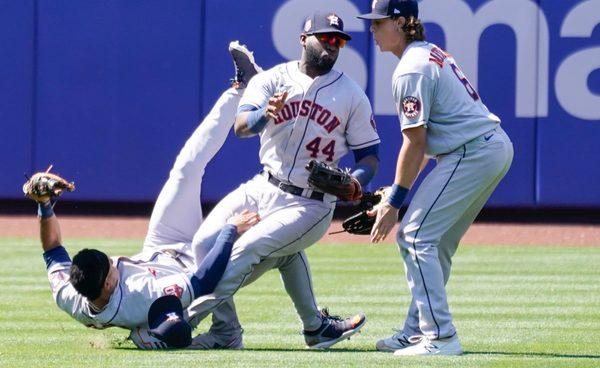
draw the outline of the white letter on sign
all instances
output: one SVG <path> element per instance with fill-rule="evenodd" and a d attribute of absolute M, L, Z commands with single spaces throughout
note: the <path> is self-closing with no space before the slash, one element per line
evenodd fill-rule
<path fill-rule="evenodd" d="M 586 120 L 600 120 L 600 97 L 589 90 L 587 81 L 590 74 L 600 67 L 600 47 L 592 47 L 576 52 L 565 59 L 559 67 L 556 76 L 555 87 L 557 99 L 563 108 L 572 116 Z M 565 18 L 561 30 L 561 37 L 591 37 L 593 31 L 600 21 L 600 0 L 588 0 L 575 7 Z"/>

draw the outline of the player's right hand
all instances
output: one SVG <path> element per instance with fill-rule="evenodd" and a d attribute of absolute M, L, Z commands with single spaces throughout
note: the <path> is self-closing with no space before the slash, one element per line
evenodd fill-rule
<path fill-rule="evenodd" d="M 283 92 L 277 92 L 269 99 L 266 111 L 266 115 L 271 119 L 276 119 L 277 115 L 283 108 L 286 100 L 288 96 L 288 90 Z"/>
<path fill-rule="evenodd" d="M 235 226 L 238 234 L 242 234 L 250 228 L 255 225 L 260 221 L 260 216 L 257 214 L 259 213 L 251 212 L 245 208 L 241 213 L 237 213 L 226 222 Z"/>

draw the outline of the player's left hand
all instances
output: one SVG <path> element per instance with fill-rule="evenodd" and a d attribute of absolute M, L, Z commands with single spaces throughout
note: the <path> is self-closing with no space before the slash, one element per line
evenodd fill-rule
<path fill-rule="evenodd" d="M 76 188 L 73 182 L 69 182 L 61 177 L 50 172 L 52 165 L 44 172 L 39 172 L 35 174 L 30 178 L 27 181 L 23 186 L 23 192 L 25 196 L 39 203 L 43 203 L 61 195 L 65 191 L 72 191 Z"/>
<path fill-rule="evenodd" d="M 288 90 L 283 92 L 278 92 L 269 99 L 267 107 L 266 112 L 267 117 L 271 119 L 277 119 L 277 116 L 284 106 L 288 96 Z"/>
<path fill-rule="evenodd" d="M 376 216 L 376 220 L 371 233 L 371 243 L 379 243 L 384 240 L 391 231 L 397 222 L 399 210 L 393 207 L 387 201 L 382 201 L 371 210 L 366 212 L 370 216 Z"/>
<path fill-rule="evenodd" d="M 235 226 L 236 226 L 238 236 L 245 232 L 260 221 L 260 216 L 257 214 L 259 213 L 251 212 L 245 208 L 241 213 L 237 213 L 226 222 Z"/>

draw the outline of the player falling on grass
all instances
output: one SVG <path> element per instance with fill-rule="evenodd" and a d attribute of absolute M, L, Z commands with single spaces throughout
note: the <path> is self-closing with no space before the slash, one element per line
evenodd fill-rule
<path fill-rule="evenodd" d="M 512 144 L 500 126 L 500 119 L 490 112 L 455 62 L 453 57 L 436 46 L 425 41 L 424 29 L 418 17 L 418 5 L 416 0 L 375 0 L 372 4 L 372 12 L 358 17 L 371 20 L 371 31 L 381 52 L 390 52 L 400 59 L 392 78 L 393 91 L 401 126 L 403 141 L 399 154 L 394 184 L 390 196 L 376 207 L 372 214 L 378 215 L 371 234 L 373 242 L 382 242 L 397 222 L 399 208 L 426 160 L 425 155 L 436 158 L 437 165 L 427 176 L 416 192 L 401 223 L 397 238 L 406 269 L 412 300 L 403 329 L 395 335 L 377 342 L 377 350 L 395 351 L 395 355 L 461 354 L 462 350 L 447 302 L 445 287 L 450 275 L 451 260 L 460 240 L 511 165 L 513 154 Z"/>
<path fill-rule="evenodd" d="M 62 242 L 59 224 L 49 194 L 38 195 L 33 187 L 25 187 L 28 196 L 38 202 L 42 244 L 53 295 L 59 307 L 81 323 L 94 328 L 121 327 L 131 330 L 130 337 L 138 348 L 153 349 L 171 347 L 186 347 L 192 349 L 210 349 L 214 348 L 239 349 L 243 347 L 241 327 L 237 318 L 232 298 L 213 310 L 213 324 L 208 332 L 197 336 L 190 342 L 192 325 L 188 323 L 194 312 L 193 299 L 212 292 L 226 267 L 234 240 L 259 221 L 257 213 L 245 211 L 231 215 L 209 248 L 197 255 L 192 253 L 192 240 L 202 221 L 202 213 L 199 200 L 201 183 L 205 167 L 223 144 L 232 125 L 240 97 L 249 80 L 260 70 L 246 48 L 235 42 L 229 46 L 236 66 L 235 86 L 223 93 L 213 108 L 182 149 L 156 202 L 142 252 L 132 257 L 109 257 L 101 251 L 87 249 L 80 252 L 71 260 Z M 263 273 L 273 268 L 279 268 L 284 283 L 296 306 L 316 315 L 320 315 L 313 294 L 304 254 L 297 253 L 286 256 L 270 258 L 257 265 L 244 285 L 256 280 Z M 331 344 L 337 341 L 349 322 L 329 317 L 331 322 L 325 332 L 331 335 L 327 340 Z M 48 175 L 35 175 L 29 183 L 40 177 L 60 182 L 60 178 L 53 178 Z M 64 188 L 69 184 L 62 181 Z"/>

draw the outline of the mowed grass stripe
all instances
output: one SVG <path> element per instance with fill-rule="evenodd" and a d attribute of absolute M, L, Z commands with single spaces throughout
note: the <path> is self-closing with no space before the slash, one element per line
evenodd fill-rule
<path fill-rule="evenodd" d="M 235 298 L 240 318 L 245 329 L 245 352 L 205 351 L 148 352 L 138 351 L 126 340 L 127 332 L 121 329 L 95 330 L 84 328 L 55 307 L 50 293 L 38 242 L 34 239 L 1 239 L 0 244 L 0 318 L 0 366 L 13 367 L 59 366 L 118 367 L 125 365 L 140 367 L 172 366 L 183 367 L 213 366 L 250 367 L 314 367 L 318 366 L 363 367 L 399 366 L 406 367 L 592 367 L 600 366 L 600 350 L 589 341 L 600 341 L 600 267 L 600 248 L 513 247 L 460 247 L 454 259 L 453 274 L 448 286 L 450 303 L 466 354 L 461 357 L 428 359 L 412 358 L 396 359 L 393 355 L 373 352 L 375 340 L 393 333 L 392 328 L 401 326 L 410 300 L 402 263 L 396 245 L 314 246 L 308 250 L 319 306 L 329 306 L 333 314 L 348 315 L 362 310 L 368 315 L 368 322 L 362 333 L 328 352 L 305 352 L 300 322 L 276 272 L 270 272 L 257 282 L 241 290 Z M 141 240 L 68 239 L 64 240 L 71 254 L 84 247 L 99 248 L 111 254 L 132 255 L 141 248 Z M 201 323 L 200 330 L 208 329 L 208 320 Z"/>

